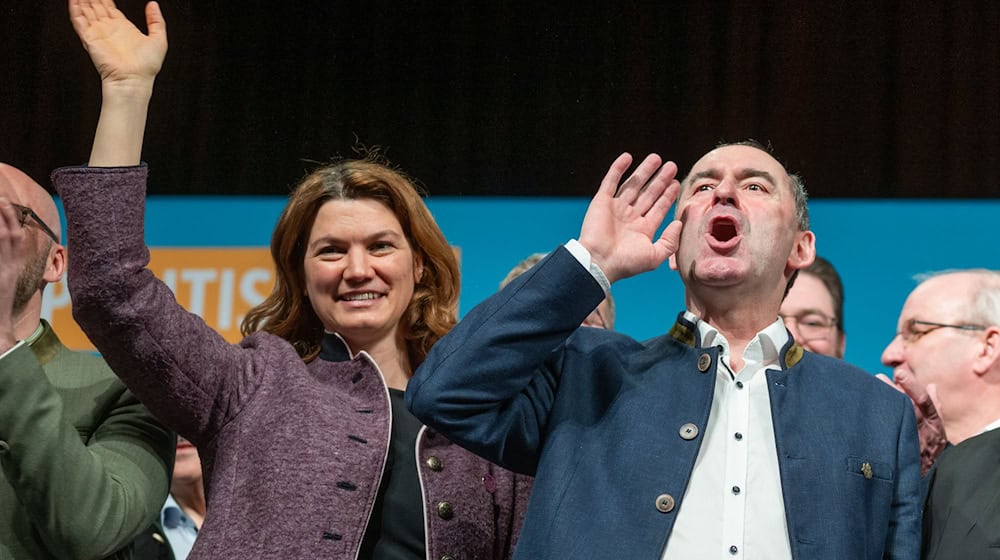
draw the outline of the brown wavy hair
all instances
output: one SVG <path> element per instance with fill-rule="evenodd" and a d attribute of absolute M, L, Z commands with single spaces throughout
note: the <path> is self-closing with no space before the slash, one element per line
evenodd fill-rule
<path fill-rule="evenodd" d="M 263 302 L 249 311 L 240 327 L 244 337 L 261 330 L 288 340 L 307 363 L 318 355 L 323 334 L 323 325 L 304 293 L 304 257 L 311 229 L 321 206 L 331 200 L 371 199 L 384 204 L 397 218 L 416 258 L 422 259 L 424 273 L 414 287 L 413 297 L 401 319 L 401 332 L 405 341 L 411 366 L 415 368 L 424 360 L 431 346 L 457 322 L 457 305 L 460 282 L 459 266 L 455 255 L 425 204 L 416 184 L 402 172 L 392 168 L 376 154 L 362 159 L 344 159 L 322 167 L 308 174 L 294 189 L 273 233 L 271 247 L 276 276 L 273 291 Z"/>

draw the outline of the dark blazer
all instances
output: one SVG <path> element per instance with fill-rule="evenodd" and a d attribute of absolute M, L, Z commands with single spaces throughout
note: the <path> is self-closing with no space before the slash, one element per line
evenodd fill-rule
<path fill-rule="evenodd" d="M 105 557 L 130 558 L 128 549 L 117 552 L 155 519 L 167 495 L 176 442 L 174 435 L 153 418 L 97 355 L 71 351 L 62 345 L 50 326 L 43 321 L 43 333 L 29 346 L 24 344 L 0 360 L 0 555 L 0 559 L 34 559 L 67 558 L 83 560 Z"/>
<path fill-rule="evenodd" d="M 508 468 L 537 476 L 517 552 L 517 558 L 659 558 L 669 537 L 705 432 L 713 395 L 718 349 L 701 347 L 697 327 L 681 319 L 667 335 L 643 342 L 603 329 L 577 328 L 604 295 L 596 280 L 562 247 L 527 273 L 468 313 L 455 329 L 435 345 L 407 387 L 408 403 L 415 415 L 456 442 Z M 799 560 L 917 559 L 920 539 L 920 471 L 918 441 L 912 405 L 906 397 L 866 373 L 839 360 L 807 353 L 791 342 L 781 351 L 783 370 L 766 372 L 792 556 Z"/>
<path fill-rule="evenodd" d="M 1000 429 L 995 429 L 964 441 L 944 452 L 928 474 L 929 488 L 924 513 L 923 556 L 926 560 L 1000 559 Z"/>

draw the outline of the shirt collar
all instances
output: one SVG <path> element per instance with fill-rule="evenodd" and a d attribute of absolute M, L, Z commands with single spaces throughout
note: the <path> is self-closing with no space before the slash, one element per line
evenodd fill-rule
<path fill-rule="evenodd" d="M 44 331 L 44 323 L 40 321 L 39 325 L 36 328 L 24 341 L 26 344 L 31 345 L 40 338 Z"/>
<path fill-rule="evenodd" d="M 169 493 L 164 505 L 161 510 L 161 523 L 164 528 L 169 529 L 176 529 L 184 525 L 191 524 L 193 527 L 193 523 L 189 520 L 183 510 L 173 497 Z"/>
<path fill-rule="evenodd" d="M 1000 428 L 1000 418 L 992 422 L 983 428 L 979 433 L 980 434 L 999 428 Z"/>
<path fill-rule="evenodd" d="M 353 353 L 344 339 L 337 333 L 325 331 L 321 343 L 321 348 L 319 358 L 326 361 L 337 362 L 350 361 L 353 357 Z"/>
<path fill-rule="evenodd" d="M 760 363 L 765 366 L 777 365 L 781 369 L 783 364 L 779 358 L 781 349 L 789 342 L 788 331 L 779 317 L 775 321 L 756 334 L 744 350 L 743 357 L 746 362 Z M 702 347 L 720 346 L 722 355 L 728 355 L 730 351 L 728 340 L 718 330 L 689 311 L 684 311 L 684 319 L 696 325 Z"/>

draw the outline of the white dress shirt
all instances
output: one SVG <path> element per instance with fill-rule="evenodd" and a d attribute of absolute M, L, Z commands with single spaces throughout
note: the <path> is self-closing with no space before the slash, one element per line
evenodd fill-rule
<path fill-rule="evenodd" d="M 176 560 L 185 560 L 192 549 L 197 536 L 197 529 L 193 521 L 185 514 L 183 510 L 173 497 L 168 494 L 165 504 L 161 509 L 161 525 Z"/>
<path fill-rule="evenodd" d="M 979 431 L 976 435 L 979 435 L 985 433 L 994 429 L 1000 428 L 1000 418 L 992 422 Z"/>
<path fill-rule="evenodd" d="M 730 348 L 725 336 L 687 311 L 684 317 L 697 324 L 703 347 L 721 347 L 714 395 L 704 438 L 662 560 L 696 559 L 791 560 L 791 555 L 765 369 L 780 369 L 779 352 L 789 339 L 783 321 L 778 319 L 752 339 L 743 353 L 744 367 L 738 372 L 733 372 L 729 362 Z"/>
<path fill-rule="evenodd" d="M 765 369 L 781 370 L 779 352 L 790 339 L 780 317 L 754 337 L 743 352 L 744 366 L 739 372 L 732 371 L 729 358 L 730 346 L 726 338 L 714 328 L 688 311 L 684 317 L 697 325 L 703 347 L 721 347 L 713 399 L 704 438 L 671 534 L 661 560 L 721 559 L 758 560 L 792 560 Z M 574 239 L 564 244 L 567 249 L 594 277 L 607 294 L 610 287 L 606 276 L 592 260 L 588 250 Z"/>

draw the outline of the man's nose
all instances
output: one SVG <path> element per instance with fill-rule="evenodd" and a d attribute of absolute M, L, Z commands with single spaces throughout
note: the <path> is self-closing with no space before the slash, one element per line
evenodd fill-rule
<path fill-rule="evenodd" d="M 734 206 L 738 206 L 737 192 L 735 183 L 729 180 L 722 180 L 713 191 L 716 203 L 727 204 Z"/>
<path fill-rule="evenodd" d="M 881 360 L 882 364 L 892 367 L 896 367 L 903 362 L 903 350 L 902 339 L 900 335 L 896 334 L 882 353 Z"/>

